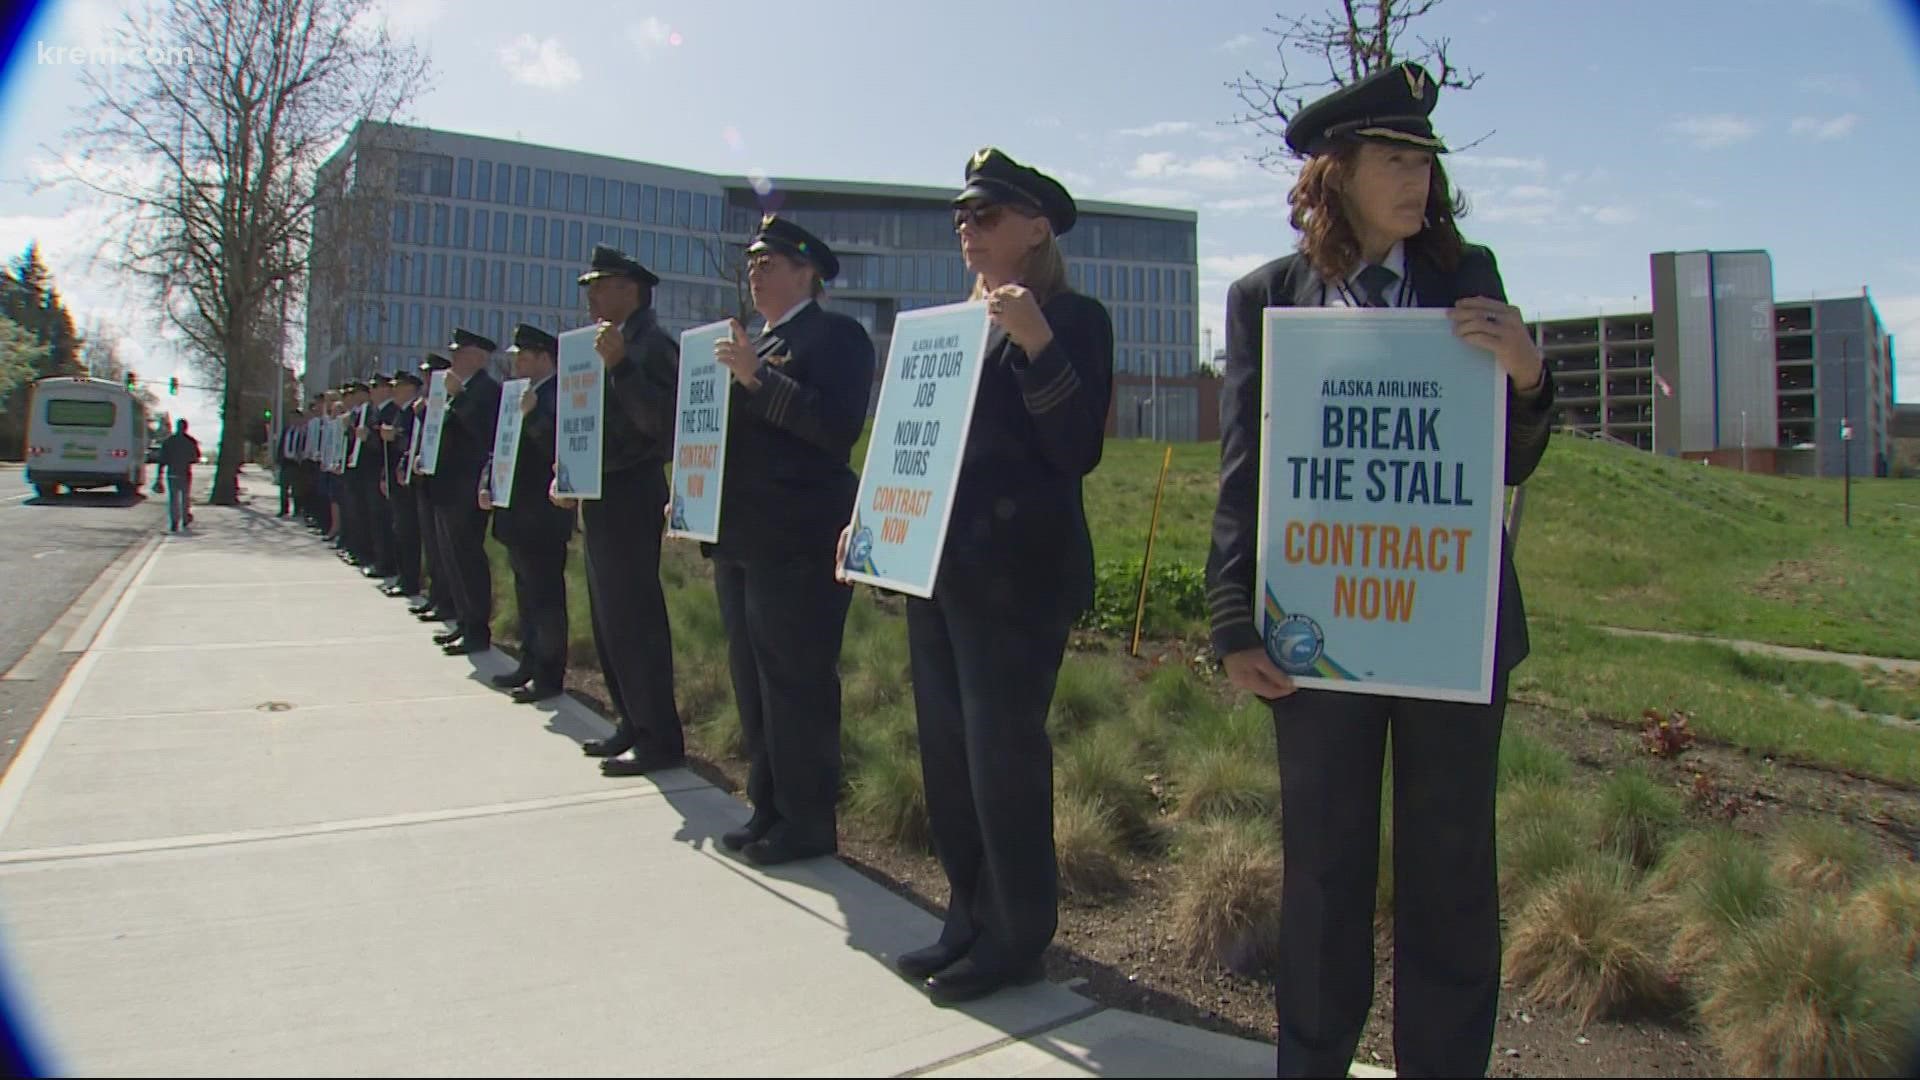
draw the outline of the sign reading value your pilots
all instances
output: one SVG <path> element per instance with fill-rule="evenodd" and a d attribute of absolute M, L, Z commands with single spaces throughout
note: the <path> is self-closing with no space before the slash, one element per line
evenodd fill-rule
<path fill-rule="evenodd" d="M 489 500 L 496 508 L 509 508 L 514 495 L 514 478 L 523 419 L 521 408 L 522 400 L 532 381 L 523 377 L 504 381 L 497 416 L 495 445 L 492 452 L 489 481 Z"/>
<path fill-rule="evenodd" d="M 897 317 L 856 502 L 844 567 L 846 578 L 924 598 L 932 597 L 980 377 L 989 323 L 985 302 L 978 301 L 907 311 Z"/>
<path fill-rule="evenodd" d="M 587 326 L 559 334 L 558 377 L 555 489 L 559 494 L 578 499 L 600 499 L 604 432 L 604 365 L 594 346 L 600 327 Z"/>
<path fill-rule="evenodd" d="M 1306 308 L 1266 311 L 1258 567 L 1260 629 L 1270 657 L 1302 687 L 1485 704 L 1491 701 L 1500 553 L 1506 406 L 1505 379 L 1489 353 L 1455 339 L 1445 310 Z"/>
<path fill-rule="evenodd" d="M 718 541 L 731 384 L 730 371 L 715 358 L 715 345 L 731 336 L 731 323 L 721 321 L 689 330 L 681 334 L 671 506 L 667 535 L 712 543 Z"/>
<path fill-rule="evenodd" d="M 430 373 L 427 405 L 423 425 L 423 433 L 417 470 L 424 475 L 433 475 L 436 469 L 448 405 L 447 371 L 437 370 Z"/>

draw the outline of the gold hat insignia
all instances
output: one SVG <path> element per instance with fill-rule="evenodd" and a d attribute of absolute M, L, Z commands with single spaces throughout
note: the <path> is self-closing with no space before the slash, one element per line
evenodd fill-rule
<path fill-rule="evenodd" d="M 971 161 L 970 168 L 976 171 L 982 168 L 993 152 L 992 148 L 982 148 L 976 152 Z"/>
<path fill-rule="evenodd" d="M 1402 69 L 1412 95 L 1416 101 L 1422 100 L 1424 96 L 1426 79 L 1425 74 L 1412 66 L 1408 66 Z"/>
<path fill-rule="evenodd" d="M 777 215 L 769 213 L 763 215 L 762 221 L 760 226 L 762 230 L 769 228 L 777 219 Z"/>

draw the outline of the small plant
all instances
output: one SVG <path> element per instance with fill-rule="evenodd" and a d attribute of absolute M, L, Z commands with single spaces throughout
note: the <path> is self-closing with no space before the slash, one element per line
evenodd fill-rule
<path fill-rule="evenodd" d="M 1112 812 L 1099 802 L 1063 792 L 1056 799 L 1054 818 L 1054 838 L 1061 883 L 1066 891 L 1083 897 L 1096 898 L 1117 892 L 1124 883 L 1119 834 Z"/>
<path fill-rule="evenodd" d="M 923 774 L 918 754 L 912 747 L 891 743 L 863 762 L 851 782 L 847 809 L 884 839 L 901 846 L 923 851 L 931 848 Z"/>
<path fill-rule="evenodd" d="M 1664 713 L 1648 707 L 1643 713 L 1641 735 L 1643 747 L 1653 756 L 1672 759 L 1694 746 L 1694 736 L 1689 726 L 1689 714 L 1678 709 Z"/>
<path fill-rule="evenodd" d="M 1674 1000 L 1677 990 L 1662 971 L 1658 957 L 1664 928 L 1660 915 L 1632 891 L 1629 872 L 1618 864 L 1603 860 L 1570 867 L 1541 885 L 1515 917 L 1507 935 L 1504 963 L 1508 976 L 1533 999 L 1550 1006 L 1575 1010 L 1583 1025 L 1607 1017 L 1651 1011 Z"/>
<path fill-rule="evenodd" d="M 1282 869 L 1279 840 L 1272 824 L 1262 821 L 1213 822 L 1193 829 L 1183 837 L 1178 852 L 1180 871 L 1173 909 L 1174 939 L 1186 957 L 1196 965 L 1221 967 L 1248 976 L 1270 971 L 1278 955 L 1280 894 Z"/>
<path fill-rule="evenodd" d="M 1682 824 L 1684 813 L 1679 798 L 1643 770 L 1629 768 L 1616 773 L 1603 786 L 1600 794 L 1598 839 L 1602 845 L 1618 851 L 1635 866 L 1644 869 L 1654 865 L 1672 832 Z"/>
<path fill-rule="evenodd" d="M 1876 1076 L 1893 1074 L 1910 1037 L 1914 1000 L 1913 984 L 1895 955 L 1850 925 L 1828 901 L 1799 904 L 1747 933 L 1711 975 L 1710 988 L 1700 1007 L 1701 1022 L 1734 1076 Z"/>
<path fill-rule="evenodd" d="M 1857 832 L 1835 821 L 1811 817 L 1794 823 L 1776 834 L 1772 864 L 1773 873 L 1784 883 L 1805 889 L 1836 894 L 1848 892 L 1870 870 L 1876 860 L 1869 842 Z"/>

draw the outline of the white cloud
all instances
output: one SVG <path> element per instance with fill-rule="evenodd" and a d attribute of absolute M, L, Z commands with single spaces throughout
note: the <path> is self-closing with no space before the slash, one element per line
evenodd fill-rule
<path fill-rule="evenodd" d="M 1199 273 L 1203 281 L 1213 280 L 1231 282 L 1278 257 L 1276 253 L 1244 253 L 1227 255 L 1206 255 L 1199 259 Z"/>
<path fill-rule="evenodd" d="M 1759 123 L 1749 118 L 1728 114 L 1678 116 L 1669 126 L 1671 132 L 1691 142 L 1699 149 L 1717 149 L 1753 138 L 1759 129 Z"/>
<path fill-rule="evenodd" d="M 1842 138 L 1851 133 L 1862 119 L 1858 114 L 1849 113 L 1825 119 L 1813 117 L 1800 117 L 1793 120 L 1789 129 L 1792 135 L 1809 137 L 1819 141 L 1829 141 Z"/>
<path fill-rule="evenodd" d="M 1509 199 L 1520 201 L 1531 201 L 1552 200 L 1558 197 L 1557 192 L 1553 189 L 1538 185 L 1518 185 L 1505 189 L 1504 194 Z"/>
<path fill-rule="evenodd" d="M 1043 160 L 1034 160 L 1027 163 L 1032 167 L 1052 177 L 1073 190 L 1081 190 L 1090 187 L 1094 179 L 1087 174 L 1076 170 L 1053 165 Z"/>
<path fill-rule="evenodd" d="M 1062 121 L 1060 117 L 1053 115 L 1037 115 L 1029 119 L 1030 126 L 1043 129 L 1056 129 L 1062 126 Z"/>
<path fill-rule="evenodd" d="M 1251 46 L 1258 43 L 1259 39 L 1255 34 L 1242 33 L 1234 36 L 1217 47 L 1222 51 L 1237 51 Z"/>
<path fill-rule="evenodd" d="M 1196 126 L 1190 121 L 1163 121 L 1140 127 L 1122 129 L 1117 133 L 1124 136 L 1143 137 L 1153 137 L 1185 133 L 1190 131 Z"/>
<path fill-rule="evenodd" d="M 1823 73 L 1801 77 L 1796 85 L 1805 92 L 1845 97 L 1860 97 L 1864 95 L 1864 87 L 1860 79 L 1853 75 L 1841 73 Z"/>
<path fill-rule="evenodd" d="M 561 44 L 557 38 L 536 39 L 531 33 L 523 33 L 497 51 L 499 59 L 511 79 L 518 83 L 542 89 L 559 89 L 581 82 L 582 66 Z"/>
<path fill-rule="evenodd" d="M 1498 17 L 1498 13 L 1494 10 L 1490 9 L 1475 17 L 1475 21 L 1482 25 L 1487 25 L 1493 23 Z"/>
<path fill-rule="evenodd" d="M 1256 194 L 1226 198 L 1211 201 L 1206 204 L 1206 209 L 1222 212 L 1243 212 L 1257 210 L 1283 210 L 1288 208 L 1288 186 L 1277 184 L 1273 189 Z"/>
<path fill-rule="evenodd" d="M 387 27 L 396 36 L 416 36 L 440 20 L 447 10 L 447 0 L 386 0 L 384 15 Z"/>
<path fill-rule="evenodd" d="M 1584 205 L 1580 207 L 1580 212 L 1597 223 L 1606 225 L 1628 224 L 1638 219 L 1638 211 L 1632 207 L 1614 204 L 1612 205 Z"/>
<path fill-rule="evenodd" d="M 1470 169 L 1517 170 L 1543 174 L 1547 167 L 1545 160 L 1539 157 L 1523 157 L 1469 154 L 1447 155 L 1446 163 L 1450 171 L 1462 165 Z"/>
<path fill-rule="evenodd" d="M 1243 163 L 1227 158 L 1209 155 L 1186 160 L 1171 152 L 1158 151 L 1139 154 L 1126 174 L 1133 179 L 1190 178 L 1218 182 L 1231 181 L 1241 176 L 1246 168 Z"/>
<path fill-rule="evenodd" d="M 629 24 L 626 31 L 628 39 L 644 53 L 651 53 L 665 47 L 681 44 L 680 35 L 658 17 L 649 16 L 640 22 Z"/>
<path fill-rule="evenodd" d="M 1190 207 L 1197 201 L 1191 192 L 1176 188 L 1145 186 L 1115 189 L 1102 193 L 1097 198 L 1115 202 L 1171 207 Z"/>

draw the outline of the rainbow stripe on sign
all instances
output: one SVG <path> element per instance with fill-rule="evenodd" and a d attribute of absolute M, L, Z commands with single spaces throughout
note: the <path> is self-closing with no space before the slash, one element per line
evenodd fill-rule
<path fill-rule="evenodd" d="M 1271 589 L 1265 590 L 1262 638 L 1270 659 L 1289 675 L 1309 675 L 1339 681 L 1360 681 L 1356 676 L 1326 655 L 1324 651 L 1324 639 L 1317 624 L 1305 616 L 1290 616 L 1281 606 Z M 1284 629 L 1296 625 L 1301 632 L 1294 633 Z"/>

